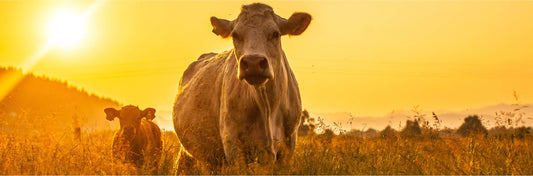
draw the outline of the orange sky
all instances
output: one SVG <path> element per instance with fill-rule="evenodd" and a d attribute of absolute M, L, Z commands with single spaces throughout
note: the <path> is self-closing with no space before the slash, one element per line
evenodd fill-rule
<path fill-rule="evenodd" d="M 267 1 L 279 15 L 288 18 L 294 11 L 304 11 L 313 15 L 313 20 L 307 31 L 300 36 L 284 37 L 282 44 L 298 80 L 304 106 L 312 112 L 350 112 L 355 115 L 383 115 L 393 110 L 410 109 L 416 105 L 429 110 L 456 110 L 513 101 L 513 89 L 519 93 L 522 102 L 533 102 L 533 1 L 361 1 Z M 106 1 L 91 14 L 87 26 L 87 36 L 79 44 L 65 48 L 56 47 L 45 53 L 31 71 L 66 80 L 91 92 L 114 98 L 126 104 L 155 107 L 159 110 L 170 112 L 175 97 L 180 76 L 189 63 L 205 52 L 219 52 L 233 48 L 231 40 L 223 39 L 212 34 L 209 19 L 210 15 L 233 20 L 238 15 L 241 5 L 252 1 L 112 1 Z M 46 29 L 51 17 L 61 8 L 67 8 L 82 13 L 93 1 L 44 0 L 40 1 L 0 1 L 0 65 L 21 66 L 33 55 L 46 45 L 47 39 Z"/>

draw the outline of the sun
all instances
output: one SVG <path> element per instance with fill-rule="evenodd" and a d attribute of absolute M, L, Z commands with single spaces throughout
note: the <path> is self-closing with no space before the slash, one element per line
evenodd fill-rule
<path fill-rule="evenodd" d="M 79 43 L 83 40 L 87 32 L 87 20 L 81 14 L 77 14 L 72 11 L 68 9 L 61 9 L 55 13 L 52 17 L 48 25 L 48 35 L 50 43 L 61 47 L 70 47 L 74 46 Z"/>

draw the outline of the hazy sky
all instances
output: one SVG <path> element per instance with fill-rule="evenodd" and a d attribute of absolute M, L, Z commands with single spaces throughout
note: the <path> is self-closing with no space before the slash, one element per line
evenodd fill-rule
<path fill-rule="evenodd" d="M 442 109 L 455 110 L 513 101 L 513 90 L 518 91 L 522 102 L 533 102 L 533 1 L 379 1 L 371 0 L 345 1 L 310 1 L 269 1 L 265 2 L 273 7 L 276 13 L 286 18 L 296 11 L 309 12 L 313 17 L 311 25 L 301 36 L 283 37 L 282 44 L 299 83 L 304 107 L 313 112 L 350 112 L 355 115 L 383 115 L 393 110 L 408 109 L 418 104 L 424 109 Z M 45 53 L 31 71 L 66 80 L 91 92 L 116 99 L 124 103 L 170 111 L 177 91 L 178 82 L 185 68 L 200 55 L 207 52 L 221 52 L 232 48 L 232 41 L 214 35 L 209 21 L 210 16 L 229 19 L 236 18 L 242 4 L 248 4 L 253 1 L 170 1 L 110 0 L 103 3 L 88 17 L 86 37 L 79 43 L 65 48 L 55 47 Z M 45 45 L 48 39 L 47 28 L 52 17 L 61 9 L 70 9 L 80 14 L 95 1 L 42 0 L 38 1 L 0 1 L 0 65 L 20 66 Z"/>

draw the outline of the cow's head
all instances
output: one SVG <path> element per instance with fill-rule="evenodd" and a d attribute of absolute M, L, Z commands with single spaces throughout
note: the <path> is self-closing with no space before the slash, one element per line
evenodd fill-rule
<path fill-rule="evenodd" d="M 106 113 L 106 119 L 110 121 L 114 120 L 115 117 L 119 118 L 120 122 L 120 127 L 119 134 L 121 134 L 125 137 L 130 138 L 130 139 L 136 136 L 136 134 L 139 129 L 141 122 L 141 120 L 144 116 L 147 120 L 151 120 L 155 118 L 155 108 L 146 108 L 145 110 L 141 111 L 138 107 L 129 105 L 123 107 L 119 110 L 112 108 L 107 108 L 103 111 Z"/>
<path fill-rule="evenodd" d="M 270 80 L 274 79 L 276 70 L 280 68 L 281 61 L 283 54 L 280 37 L 283 35 L 298 35 L 304 32 L 310 23 L 311 19 L 310 15 L 306 13 L 294 13 L 288 20 L 276 15 L 271 7 L 267 5 L 258 3 L 242 6 L 241 12 L 237 19 L 230 21 L 223 19 L 219 19 L 215 17 L 211 17 L 211 23 L 213 27 L 213 32 L 218 35 L 224 38 L 231 36 L 233 40 L 235 57 L 237 58 L 238 64 L 237 79 L 246 81 L 249 84 L 254 86 L 261 85 Z"/>

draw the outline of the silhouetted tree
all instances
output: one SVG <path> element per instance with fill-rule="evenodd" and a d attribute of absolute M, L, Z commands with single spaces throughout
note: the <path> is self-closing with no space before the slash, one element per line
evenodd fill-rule
<path fill-rule="evenodd" d="M 461 125 L 457 131 L 457 133 L 464 137 L 468 136 L 477 135 L 485 135 L 485 137 L 488 133 L 486 128 L 482 125 L 481 121 L 477 115 L 472 115 L 470 116 L 469 116 L 464 119 L 464 123 Z"/>
<path fill-rule="evenodd" d="M 520 127 L 514 130 L 513 137 L 520 139 L 522 139 L 527 138 L 525 137 L 531 135 L 532 129 L 531 127 L 527 127 L 523 126 L 521 127 Z"/>
<path fill-rule="evenodd" d="M 334 133 L 333 131 L 334 130 L 332 130 L 328 128 L 329 129 L 325 129 L 323 133 L 319 135 L 321 136 L 329 138 L 331 138 L 336 135 Z"/>
<path fill-rule="evenodd" d="M 379 137 L 382 138 L 392 138 L 396 136 L 396 130 L 395 130 L 389 125 L 379 133 Z"/>
<path fill-rule="evenodd" d="M 364 137 L 370 138 L 379 136 L 378 135 L 378 131 L 372 128 L 369 128 L 366 132 L 365 130 Z"/>
<path fill-rule="evenodd" d="M 512 134 L 511 129 L 508 129 L 504 126 L 500 125 L 492 128 L 488 131 L 488 135 L 489 133 L 490 137 L 493 137 L 497 139 L 510 138 Z"/>
<path fill-rule="evenodd" d="M 407 120 L 406 125 L 404 128 L 400 133 L 402 137 L 418 137 L 422 136 L 422 132 L 417 119 L 413 121 L 411 120 Z"/>
<path fill-rule="evenodd" d="M 498 139 L 510 138 L 512 139 L 516 138 L 519 139 L 523 139 L 529 136 L 533 133 L 533 131 L 532 127 L 526 127 L 524 126 L 516 128 L 507 128 L 504 126 L 498 126 L 491 128 L 488 132 L 490 136 L 495 138 Z"/>
<path fill-rule="evenodd" d="M 353 129 L 349 130 L 347 133 L 346 131 L 346 135 L 351 136 L 353 136 L 362 137 L 363 131 L 362 131 L 358 129 Z"/>
<path fill-rule="evenodd" d="M 298 135 L 301 136 L 305 136 L 311 134 L 313 134 L 315 129 L 315 121 L 313 117 L 310 117 L 309 112 L 305 109 L 302 111 L 300 125 L 298 132 Z"/>

